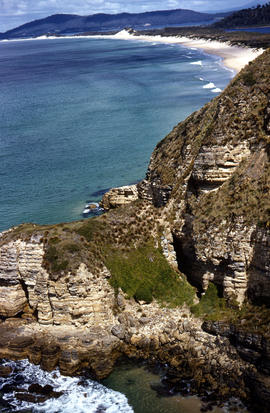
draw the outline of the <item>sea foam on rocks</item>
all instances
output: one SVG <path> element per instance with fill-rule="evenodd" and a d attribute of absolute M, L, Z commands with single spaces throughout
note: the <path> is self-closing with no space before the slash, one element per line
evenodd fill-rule
<path fill-rule="evenodd" d="M 0 391 L 5 387 L 10 386 L 10 392 L 5 392 L 3 397 L 12 407 L 13 411 L 17 411 L 23 409 L 29 409 L 33 412 L 68 413 L 95 413 L 99 412 L 114 413 L 133 413 L 133 409 L 130 407 L 126 398 L 123 394 L 112 390 L 92 380 L 81 377 L 69 377 L 63 376 L 56 370 L 49 372 L 44 371 L 38 366 L 31 364 L 27 360 L 17 361 L 18 362 L 6 361 L 1 365 L 10 366 L 14 372 L 7 378 L 0 378 Z M 43 387 L 47 385 L 52 386 L 54 391 L 64 393 L 57 398 L 51 398 L 42 403 L 35 403 L 18 400 L 16 396 L 17 391 L 21 393 L 25 390 L 26 395 L 30 384 L 37 384 Z"/>

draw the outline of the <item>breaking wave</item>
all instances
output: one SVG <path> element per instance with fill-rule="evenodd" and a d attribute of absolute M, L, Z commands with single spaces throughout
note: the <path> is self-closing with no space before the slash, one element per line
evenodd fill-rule
<path fill-rule="evenodd" d="M 7 378 L 0 378 L 0 391 L 4 394 L 3 399 L 10 404 L 12 411 L 18 411 L 22 409 L 29 409 L 33 412 L 68 413 L 106 413 L 134 413 L 133 409 L 129 405 L 127 399 L 123 394 L 112 390 L 92 380 L 81 377 L 70 377 L 62 376 L 58 369 L 51 372 L 43 371 L 40 367 L 32 364 L 25 360 L 15 362 L 7 361 L 1 364 L 12 368 L 12 374 Z M 26 401 L 26 399 L 40 398 L 40 393 L 35 391 L 34 384 L 37 389 L 51 386 L 54 395 L 43 402 L 36 402 Z M 1 411 L 11 411 L 9 409 Z"/>

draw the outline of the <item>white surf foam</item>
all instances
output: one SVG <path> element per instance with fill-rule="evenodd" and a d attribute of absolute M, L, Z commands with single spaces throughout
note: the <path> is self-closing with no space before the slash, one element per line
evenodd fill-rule
<path fill-rule="evenodd" d="M 133 409 L 130 407 L 126 398 L 123 394 L 109 389 L 102 385 L 89 379 L 85 379 L 82 384 L 82 377 L 66 377 L 61 375 L 57 369 L 51 372 L 45 372 L 38 366 L 31 364 L 26 360 L 15 362 L 6 362 L 19 372 L 17 373 L 22 375 L 24 380 L 18 387 L 27 390 L 31 383 L 37 383 L 43 386 L 47 384 L 52 386 L 54 391 L 63 392 L 63 395 L 56 399 L 50 399 L 42 403 L 33 403 L 16 400 L 13 392 L 4 395 L 4 399 L 11 403 L 15 411 L 23 409 L 30 409 L 34 412 L 67 413 L 94 413 L 98 411 L 109 413 L 134 413 Z M 8 384 L 12 382 L 12 376 L 4 380 L 4 384 Z"/>
<path fill-rule="evenodd" d="M 114 35 L 112 36 L 107 36 L 110 37 L 122 39 L 128 39 L 133 38 L 134 40 L 134 36 L 126 30 L 122 30 L 120 31 Z M 106 34 L 105 37 L 107 37 Z"/>
<path fill-rule="evenodd" d="M 212 89 L 216 88 L 216 85 L 213 83 L 211 82 L 203 86 L 204 89 Z"/>
<path fill-rule="evenodd" d="M 192 62 L 189 64 L 193 65 L 197 65 L 202 66 L 202 61 L 200 60 L 198 61 Z"/>
<path fill-rule="evenodd" d="M 222 89 L 218 88 L 214 88 L 216 89 L 212 89 L 211 92 L 215 93 L 219 93 L 222 92 Z"/>
<path fill-rule="evenodd" d="M 94 36 L 79 35 L 77 36 L 48 36 L 44 35 L 42 36 L 31 38 L 24 38 L 10 39 L 6 39 L 0 40 L 0 44 L 2 42 L 23 42 L 28 41 L 47 40 L 53 40 L 72 39 L 76 39 L 80 38 L 85 39 L 93 38 Z M 100 38 L 103 38 L 103 36 L 100 36 Z"/>

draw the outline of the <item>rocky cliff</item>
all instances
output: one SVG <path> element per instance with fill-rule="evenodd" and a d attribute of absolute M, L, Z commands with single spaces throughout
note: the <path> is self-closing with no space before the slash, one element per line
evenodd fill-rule
<path fill-rule="evenodd" d="M 269 182 L 270 94 L 270 76 L 268 68 L 270 61 L 270 50 L 251 63 L 236 77 L 224 92 L 203 108 L 178 125 L 163 141 L 158 144 L 152 156 L 147 175 L 146 180 L 139 184 L 140 197 L 150 200 L 157 206 L 163 205 L 165 217 L 170 210 L 170 227 L 173 234 L 179 267 L 198 288 L 206 290 L 209 281 L 216 283 L 226 298 L 236 298 L 240 304 L 248 297 L 253 300 L 270 303 L 269 239 Z"/>
<path fill-rule="evenodd" d="M 270 80 L 270 51 L 268 50 L 240 73 L 222 94 L 178 125 L 156 148 L 151 158 L 146 178 L 135 187 L 111 190 L 103 199 L 104 206 L 110 210 L 98 218 L 50 226 L 25 224 L 0 234 L 0 357 L 27 358 L 49 370 L 58 364 L 63 373 L 74 374 L 87 366 L 98 379 L 107 375 L 120 355 L 152 359 L 168 363 L 175 369 L 174 381 L 180 383 L 180 378 L 193 377 L 193 391 L 213 391 L 220 399 L 236 393 L 246 400 L 256 397 L 266 411 L 270 398 L 269 375 L 270 371 L 269 306 L 270 291 L 269 244 L 270 240 L 269 195 Z"/>

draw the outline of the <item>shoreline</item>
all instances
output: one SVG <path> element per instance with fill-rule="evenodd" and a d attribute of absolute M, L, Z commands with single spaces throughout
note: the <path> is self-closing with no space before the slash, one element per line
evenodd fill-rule
<path fill-rule="evenodd" d="M 268 51 L 265 56 L 246 68 L 238 77 L 237 91 L 232 83 L 223 94 L 202 109 L 192 114 L 161 141 L 152 155 L 146 179 L 140 185 L 140 202 L 123 209 L 115 210 L 95 223 L 66 223 L 51 227 L 21 226 L 18 230 L 5 234 L 1 243 L 1 266 L 4 276 L 1 289 L 5 294 L 3 321 L 0 325 L 2 355 L 24 356 L 49 368 L 58 364 L 65 372 L 75 374 L 89 364 L 89 370 L 102 379 L 122 354 L 132 358 L 155 360 L 169 365 L 173 375 L 173 385 L 183 378 L 191 378 L 194 391 L 207 395 L 215 391 L 219 399 L 233 395 L 264 405 L 266 413 L 269 403 L 269 337 L 267 308 L 256 310 L 251 306 L 240 312 L 235 300 L 243 301 L 244 295 L 263 302 L 267 299 L 267 250 L 264 245 L 267 238 L 267 209 L 262 209 L 264 193 L 257 190 L 257 182 L 267 182 L 267 156 L 266 152 L 268 119 L 264 130 L 259 125 L 265 125 L 265 92 L 269 84 L 265 72 L 270 56 Z M 165 266 L 165 259 L 176 268 L 190 268 L 187 276 L 203 291 L 210 280 L 217 276 L 218 285 L 210 284 L 200 304 L 185 284 L 178 290 L 181 274 L 172 275 L 171 282 L 165 284 L 156 277 L 149 280 L 148 274 L 159 274 L 156 268 L 164 269 L 167 278 L 171 274 Z M 160 306 L 159 302 L 151 301 L 153 284 L 164 291 L 166 301 L 175 298 L 175 306 Z M 122 279 L 121 268 L 128 259 L 131 270 L 127 269 L 133 290 L 127 295 L 126 281 Z M 243 163 L 249 174 L 251 164 L 253 185 L 244 192 Z M 211 209 L 208 202 L 194 201 L 194 193 L 199 194 L 210 188 Z M 229 191 L 224 184 L 221 195 L 213 189 L 213 182 L 226 183 L 234 182 Z M 254 216 L 254 201 L 246 202 L 249 192 L 256 190 L 258 216 Z M 142 284 L 141 293 L 132 269 L 134 261 L 141 263 L 134 272 Z M 235 191 L 243 191 L 243 211 L 238 199 L 233 198 Z M 191 226 L 191 214 L 198 217 L 198 227 Z M 233 305 L 226 310 L 225 301 L 231 297 Z M 256 176 L 258 166 L 263 165 L 263 175 Z M 223 201 L 225 205 L 215 219 L 216 211 L 221 205 Z M 217 295 L 220 285 L 223 290 L 223 300 Z M 256 122 L 250 122 L 250 112 L 256 117 Z M 211 314 L 211 320 L 203 320 L 205 314 Z M 156 245 L 161 247 L 156 257 Z M 262 262 L 260 250 L 266 259 Z M 149 239 L 154 247 L 148 247 Z M 262 138 L 266 144 L 261 148 Z"/>
<path fill-rule="evenodd" d="M 114 38 L 131 39 L 135 37 L 145 41 L 157 41 L 161 43 L 169 43 L 178 44 L 188 48 L 192 48 L 201 50 L 206 53 L 220 57 L 224 66 L 236 74 L 250 62 L 264 52 L 263 48 L 258 50 L 246 47 L 233 46 L 227 43 L 214 40 L 197 39 L 193 39 L 186 37 L 153 35 L 155 36 L 141 35 L 137 36 L 132 35 L 126 31 L 121 31 L 114 36 Z"/>
<path fill-rule="evenodd" d="M 187 47 L 194 47 L 203 50 L 205 53 L 218 56 L 222 59 L 222 64 L 226 67 L 231 70 L 236 74 L 245 67 L 248 63 L 256 58 L 263 53 L 264 49 L 255 50 L 250 48 L 246 48 L 242 47 L 232 46 L 226 43 L 222 43 L 217 41 L 209 41 L 203 40 L 197 39 L 199 40 L 188 39 L 188 42 L 184 41 L 183 45 Z"/>
<path fill-rule="evenodd" d="M 1 39 L 0 44 L 8 42 L 39 40 L 75 39 L 82 38 L 107 39 L 132 40 L 152 42 L 157 42 L 167 44 L 177 44 L 187 48 L 201 50 L 207 54 L 214 55 L 220 58 L 223 66 L 229 70 L 235 75 L 251 61 L 258 57 L 258 56 L 264 52 L 264 48 L 256 49 L 246 46 L 248 47 L 235 46 L 228 43 L 215 40 L 207 40 L 200 37 L 194 39 L 189 37 L 181 36 L 162 36 L 158 34 L 154 35 L 147 35 L 132 33 L 124 29 L 115 34 L 105 35 L 107 34 L 89 35 L 59 36 L 47 36 L 45 35 L 33 38 L 2 40 Z"/>

